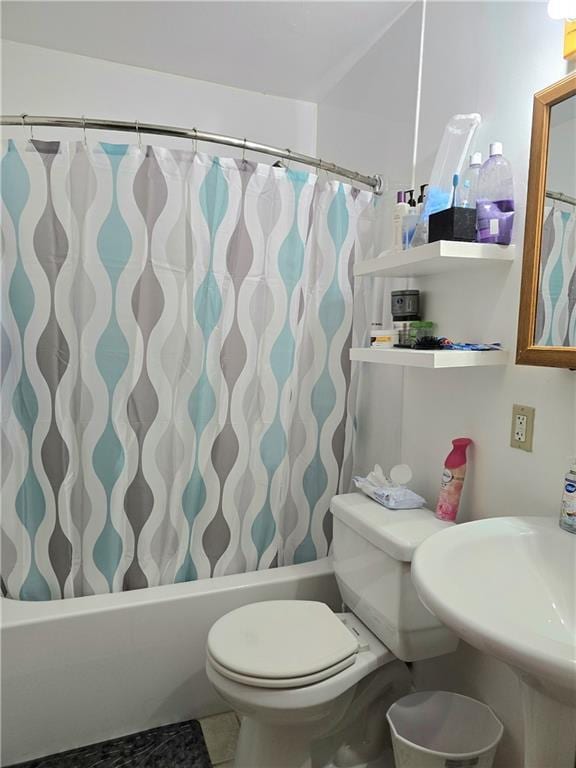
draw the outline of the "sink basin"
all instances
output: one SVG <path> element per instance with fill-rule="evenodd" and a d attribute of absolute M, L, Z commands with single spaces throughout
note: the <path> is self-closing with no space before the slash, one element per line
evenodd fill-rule
<path fill-rule="evenodd" d="M 469 644 L 508 663 L 521 677 L 527 734 L 526 765 L 538 766 L 545 753 L 547 762 L 539 765 L 574 765 L 576 707 L 576 536 L 560 529 L 556 519 L 536 517 L 504 517 L 486 519 L 454 526 L 432 536 L 417 549 L 412 565 L 412 578 L 420 598 L 433 614 Z M 565 722 L 569 733 L 565 744 L 560 745 L 552 732 L 544 733 L 548 726 L 559 728 L 560 721 Z M 544 747 L 541 742 L 546 739 L 555 741 L 558 751 L 557 759 L 552 759 L 549 745 Z"/>
<path fill-rule="evenodd" d="M 539 680 L 553 694 L 576 703 L 576 536 L 562 530 L 555 519 L 534 517 L 508 517 L 487 519 L 452 527 L 426 540 L 417 550 L 412 567 L 412 576 L 419 595 L 430 611 L 471 645 L 504 661 Z"/>

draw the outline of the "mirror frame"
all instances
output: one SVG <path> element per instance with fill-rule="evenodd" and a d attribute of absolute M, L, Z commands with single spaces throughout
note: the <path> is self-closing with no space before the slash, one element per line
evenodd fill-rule
<path fill-rule="evenodd" d="M 516 364 L 571 368 L 576 370 L 576 347 L 538 346 L 534 344 L 540 271 L 541 244 L 544 213 L 544 198 L 546 186 L 548 148 L 550 125 L 550 115 L 552 106 L 576 94 L 576 71 L 558 82 L 536 93 L 534 97 L 524 242 L 522 273 L 519 312 Z"/>

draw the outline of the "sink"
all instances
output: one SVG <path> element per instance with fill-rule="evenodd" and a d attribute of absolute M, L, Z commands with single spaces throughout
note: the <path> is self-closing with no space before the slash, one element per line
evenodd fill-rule
<path fill-rule="evenodd" d="M 574 768 L 576 748 L 576 536 L 560 529 L 556 519 L 545 517 L 503 517 L 486 519 L 451 527 L 430 537 L 417 549 L 412 565 L 412 578 L 421 600 L 433 614 L 470 645 L 509 664 L 521 680 L 525 724 L 525 765 L 531 768 Z"/>

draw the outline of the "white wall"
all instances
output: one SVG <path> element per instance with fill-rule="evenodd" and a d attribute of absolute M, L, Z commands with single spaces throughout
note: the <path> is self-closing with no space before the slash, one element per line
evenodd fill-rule
<path fill-rule="evenodd" d="M 576 445 L 576 373 L 563 370 L 515 366 L 512 361 L 506 368 L 427 371 L 405 368 L 401 395 L 387 384 L 391 373 L 377 366 L 363 366 L 362 374 L 371 384 L 361 408 L 359 441 L 364 444 L 357 469 L 366 470 L 377 460 L 391 463 L 400 457 L 415 469 L 415 489 L 435 504 L 442 465 L 453 437 L 467 435 L 475 441 L 462 511 L 464 519 L 504 515 L 557 515 L 566 462 Z M 413 283 L 426 294 L 426 318 L 438 322 L 442 333 L 464 340 L 501 341 L 514 354 L 515 346 L 533 93 L 567 74 L 562 55 L 562 24 L 548 19 L 545 2 L 441 2 L 428 3 L 424 42 L 420 124 L 416 161 L 417 183 L 427 181 L 445 124 L 453 113 L 479 111 L 484 119 L 474 144 L 486 154 L 489 140 L 501 140 L 514 169 L 517 207 L 515 230 L 518 259 L 511 269 L 484 273 L 438 276 Z M 409 93 L 415 88 L 413 63 L 417 10 L 409 11 L 319 106 L 319 155 L 329 146 L 331 153 L 393 178 L 405 177 L 412 160 L 412 143 L 400 141 L 399 136 L 409 136 L 415 110 L 409 98 L 387 101 L 386 94 Z M 445 658 L 415 665 L 416 682 L 422 687 L 459 690 L 490 703 L 506 725 L 506 734 L 498 754 L 498 768 L 519 768 L 522 764 L 522 720 L 517 679 L 505 666 L 462 644 L 458 652 Z M 534 450 L 531 454 L 509 448 L 511 410 L 513 402 L 536 407 Z M 346 113 L 347 125 L 356 124 L 366 140 L 357 148 L 333 116 Z M 399 413 L 402 431 L 394 451 L 386 442 L 387 422 L 395 432 Z M 373 114 L 380 103 L 379 127 L 367 130 L 362 121 Z M 396 66 L 390 67 L 390 53 L 397 54 Z M 361 73 L 369 65 L 370 75 L 364 82 Z"/>
<path fill-rule="evenodd" d="M 567 74 L 562 55 L 562 25 L 548 19 L 545 3 L 437 3 L 429 5 L 425 36 L 421 120 L 417 160 L 417 178 L 427 179 L 447 116 L 457 112 L 480 111 L 483 121 L 474 144 L 486 154 L 489 140 L 500 139 L 514 169 L 517 210 L 514 233 L 519 257 L 509 273 L 494 272 L 466 277 L 459 275 L 421 280 L 419 286 L 426 294 L 427 315 L 439 323 L 440 330 L 448 336 L 504 342 L 506 349 L 515 350 L 533 93 Z M 420 490 L 433 501 L 438 487 L 438 468 L 454 435 L 469 434 L 476 442 L 465 512 L 471 518 L 511 514 L 557 514 L 562 475 L 575 441 L 574 395 L 576 376 L 570 371 L 510 365 L 505 369 L 426 372 L 407 370 L 404 394 L 406 407 L 403 428 L 403 458 L 418 468 Z M 510 412 L 513 401 L 536 407 L 534 452 L 530 454 L 509 448 Z M 450 71 L 450 87 L 438 89 L 438 83 L 446 74 L 446 50 L 449 40 L 454 67 Z"/>
<path fill-rule="evenodd" d="M 411 180 L 417 93 L 421 16 L 421 7 L 414 5 L 408 8 L 359 62 L 347 74 L 319 105 L 318 120 L 318 155 L 338 158 L 338 162 L 368 174 L 381 173 L 388 191 L 383 202 L 382 242 L 390 238 L 391 205 L 395 199 L 394 190 L 408 188 Z M 402 369 L 364 366 L 361 373 L 357 414 L 359 436 L 356 459 L 357 469 L 367 472 L 377 462 L 385 466 L 400 462 L 402 419 L 402 390 L 404 373 Z M 356 300 L 371 303 L 370 286 L 365 280 L 356 289 Z M 405 287 L 405 281 L 386 281 L 385 300 L 388 307 L 390 290 Z M 372 320 L 382 320 L 375 314 Z"/>
<path fill-rule="evenodd" d="M 2 113 L 7 114 L 27 114 L 100 117 L 121 120 L 158 123 L 201 129 L 250 139 L 314 155 L 316 147 L 316 105 L 310 102 L 272 96 L 188 78 L 8 41 L 2 41 Z M 81 131 L 72 130 L 35 128 L 35 136 L 39 138 L 61 138 L 65 136 L 72 140 L 81 139 Z M 120 133 L 88 132 L 88 140 L 134 141 L 134 135 Z M 144 136 L 142 140 L 164 146 L 186 147 L 186 143 L 180 139 Z M 232 149 L 212 144 L 199 144 L 200 151 L 233 156 L 239 154 Z M 3 136 L 28 136 L 28 129 L 3 129 Z M 248 158 L 268 162 L 265 155 L 249 155 Z"/>

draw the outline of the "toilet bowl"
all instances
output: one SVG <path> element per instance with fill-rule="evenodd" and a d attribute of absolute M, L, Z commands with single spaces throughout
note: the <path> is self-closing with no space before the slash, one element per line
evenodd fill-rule
<path fill-rule="evenodd" d="M 239 768 L 309 768 L 312 764 L 313 744 L 332 734 L 333 750 L 325 743 L 319 745 L 320 749 L 329 754 L 344 746 L 349 750 L 351 745 L 343 743 L 339 727 L 345 719 L 347 725 L 367 711 L 376 700 L 385 698 L 387 706 L 410 689 L 410 678 L 407 668 L 352 614 L 334 614 L 325 604 L 303 601 L 277 601 L 246 606 L 231 613 L 237 625 L 245 618 L 247 627 L 257 616 L 262 621 L 277 619 L 279 607 L 288 608 L 293 618 L 301 611 L 309 619 L 316 609 L 320 616 L 319 625 L 329 631 L 331 622 L 337 622 L 350 637 L 350 644 L 353 648 L 352 658 L 347 657 L 345 665 L 339 663 L 325 667 L 321 672 L 289 678 L 284 677 L 244 676 L 238 672 L 238 652 L 227 662 L 235 668 L 219 663 L 212 657 L 213 649 L 226 634 L 232 643 L 234 635 L 228 633 L 228 622 L 214 624 L 208 639 L 206 670 L 209 679 L 221 696 L 243 719 L 234 767 Z M 381 751 L 384 729 L 373 745 L 374 757 Z M 251 636 L 256 649 L 260 644 L 256 628 Z M 278 627 L 279 647 L 283 647 L 283 626 Z M 328 637 L 320 630 L 316 635 L 318 645 Z M 266 640 L 270 640 L 275 633 L 267 623 Z M 309 635 L 309 626 L 303 631 L 301 647 Z M 302 666 L 309 665 L 309 658 L 303 653 Z"/>
<path fill-rule="evenodd" d="M 418 599 L 410 578 L 410 560 L 420 541 L 449 524 L 438 521 L 428 509 L 388 511 L 358 493 L 334 497 L 331 507 L 334 517 L 334 569 L 339 588 L 350 612 L 336 613 L 321 602 L 292 600 L 262 602 L 243 606 L 220 618 L 211 629 L 207 640 L 206 669 L 208 678 L 225 701 L 243 717 L 234 768 L 372 768 L 376 768 L 388 739 L 384 713 L 391 704 L 410 690 L 410 675 L 405 662 L 453 652 L 459 641 L 431 615 Z"/>

